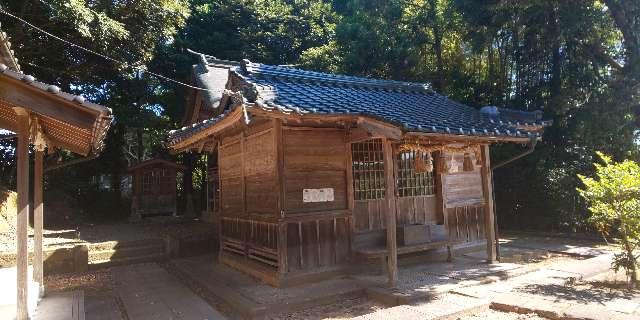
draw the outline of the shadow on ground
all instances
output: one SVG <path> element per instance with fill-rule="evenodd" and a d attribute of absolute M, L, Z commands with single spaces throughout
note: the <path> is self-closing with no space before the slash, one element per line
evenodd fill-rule
<path fill-rule="evenodd" d="M 612 288 L 611 284 L 600 282 L 590 282 L 592 283 L 574 286 L 558 284 L 529 284 L 517 289 L 518 291 L 530 294 L 542 295 L 564 301 L 582 303 L 598 303 L 603 305 L 607 302 L 619 299 L 634 299 L 638 293 L 631 290 L 622 289 L 618 286 Z"/>

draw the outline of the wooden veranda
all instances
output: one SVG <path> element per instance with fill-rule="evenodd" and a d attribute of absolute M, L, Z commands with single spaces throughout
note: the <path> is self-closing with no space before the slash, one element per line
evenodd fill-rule
<path fill-rule="evenodd" d="M 12 53 L 6 35 L 0 31 L 0 128 L 15 132 L 17 136 L 16 151 L 18 207 L 16 231 L 17 247 L 17 306 L 16 319 L 21 320 L 28 319 L 27 300 L 28 239 L 29 195 L 33 187 L 34 239 L 33 280 L 39 284 L 41 296 L 44 292 L 43 275 L 43 191 L 44 159 L 47 153 L 57 149 L 65 149 L 84 156 L 98 153 L 103 147 L 103 139 L 112 120 L 111 109 L 86 101 L 83 97 L 62 92 L 58 86 L 37 82 L 33 76 L 23 74 Z M 34 175 L 32 182 L 29 178 L 29 146 L 33 144 L 34 162 Z"/>

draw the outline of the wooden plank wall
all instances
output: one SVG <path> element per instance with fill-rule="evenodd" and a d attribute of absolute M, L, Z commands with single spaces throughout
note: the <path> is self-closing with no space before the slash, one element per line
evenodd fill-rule
<path fill-rule="evenodd" d="M 278 194 L 273 190 L 277 190 L 275 169 L 276 161 L 273 139 L 273 133 L 271 128 L 246 137 L 244 145 L 245 151 L 244 167 L 246 202 L 246 210 L 248 214 L 252 214 L 273 215 L 277 209 Z"/>
<path fill-rule="evenodd" d="M 449 174 L 445 175 L 443 181 L 443 185 L 445 204 L 446 207 L 455 207 L 478 204 L 484 202 L 481 173 L 479 171 L 472 171 Z"/>
<path fill-rule="evenodd" d="M 347 172 L 345 148 L 346 131 L 339 129 L 321 128 L 283 127 L 283 144 L 284 206 L 287 240 L 287 272 L 297 272 L 335 266 L 348 261 L 350 244 L 347 192 Z M 303 189 L 334 188 L 334 201 L 322 202 L 303 202 Z"/>
<path fill-rule="evenodd" d="M 283 127 L 284 179 L 285 199 L 284 208 L 285 214 L 307 213 L 347 209 L 345 137 L 345 131 L 340 129 L 306 128 Z M 331 202 L 324 202 L 306 203 L 302 202 L 303 189 L 316 189 L 319 188 L 333 188 L 335 200 Z"/>
<path fill-rule="evenodd" d="M 437 199 L 435 195 L 424 196 L 399 197 L 396 199 L 397 211 L 397 226 L 413 224 L 438 224 L 437 213 Z M 384 218 L 384 213 L 386 209 L 386 203 L 384 199 L 374 199 L 372 200 L 356 200 L 354 206 L 353 214 L 356 233 L 374 231 L 379 231 L 385 229 Z"/>
<path fill-rule="evenodd" d="M 486 239 L 484 223 L 485 216 L 485 212 L 483 203 L 478 205 L 447 208 L 447 216 L 449 235 L 450 239 L 465 242 L 471 242 L 482 241 Z"/>
<path fill-rule="evenodd" d="M 244 214 L 243 210 L 244 196 L 242 185 L 242 172 L 240 164 L 242 155 L 241 154 L 240 135 L 224 139 L 219 148 L 219 155 L 220 189 L 221 214 L 225 216 L 239 216 Z"/>
<path fill-rule="evenodd" d="M 289 272 L 303 271 L 334 266 L 347 262 L 349 255 L 349 225 L 347 216 L 340 217 L 325 217 L 321 219 L 313 220 L 304 220 L 287 223 L 287 257 Z"/>
<path fill-rule="evenodd" d="M 353 214 L 356 233 L 371 231 L 379 231 L 385 229 L 385 223 L 384 214 L 386 210 L 386 201 L 383 197 L 382 199 L 362 200 L 355 200 Z"/>
<path fill-rule="evenodd" d="M 229 216 L 263 215 L 272 217 L 277 209 L 277 193 L 273 192 L 276 188 L 275 165 L 275 154 L 272 128 L 246 135 L 240 134 L 223 139 L 219 152 L 220 182 L 220 202 L 222 215 Z"/>
<path fill-rule="evenodd" d="M 444 210 L 446 214 L 446 220 L 450 239 L 463 242 L 473 242 L 485 240 L 485 218 L 484 197 L 480 167 L 476 163 L 475 155 L 471 155 L 472 165 L 471 170 L 465 171 L 464 164 L 464 153 L 447 153 L 445 156 L 447 162 L 445 166 L 448 170 L 442 177 Z"/>
<path fill-rule="evenodd" d="M 437 224 L 437 200 L 435 195 L 430 195 L 428 196 L 420 196 L 398 197 L 396 201 L 397 205 L 397 226 L 416 224 Z"/>

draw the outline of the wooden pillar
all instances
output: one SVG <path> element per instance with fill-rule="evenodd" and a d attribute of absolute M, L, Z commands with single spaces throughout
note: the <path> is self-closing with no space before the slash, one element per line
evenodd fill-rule
<path fill-rule="evenodd" d="M 355 204 L 355 194 L 353 178 L 353 172 L 352 145 L 350 141 L 350 133 L 351 129 L 347 129 L 345 137 L 345 161 L 346 159 L 345 168 L 346 168 L 345 175 L 347 187 L 347 203 L 348 217 L 346 221 L 348 230 L 348 259 L 352 260 L 353 240 L 356 232 L 353 215 Z M 337 240 L 337 233 L 336 238 Z"/>
<path fill-rule="evenodd" d="M 222 261 L 223 251 L 223 246 L 224 242 L 223 237 L 223 225 L 222 212 L 223 208 L 222 203 L 218 203 L 218 211 L 215 215 L 215 220 L 217 225 L 218 243 L 218 261 Z M 220 170 L 221 156 L 221 139 L 217 140 L 216 154 L 217 160 L 218 180 L 219 198 L 218 196 L 220 202 L 222 201 L 223 197 L 222 193 L 225 191 L 222 188 L 222 183 L 219 178 L 222 177 Z"/>
<path fill-rule="evenodd" d="M 38 144 L 36 147 L 34 165 L 34 230 L 34 248 L 33 271 L 33 280 L 39 284 L 40 290 L 40 295 L 44 295 L 43 268 L 43 186 L 43 172 L 44 148 L 44 144 Z"/>
<path fill-rule="evenodd" d="M 274 143 L 275 157 L 275 180 L 277 199 L 276 219 L 280 220 L 284 218 L 285 194 L 284 163 L 283 136 L 282 123 L 280 119 L 273 119 L 272 122 Z M 279 221 L 278 224 L 277 236 L 278 270 L 280 275 L 286 274 L 288 269 L 287 236 L 287 222 L 283 221 Z"/>
<path fill-rule="evenodd" d="M 27 230 L 28 226 L 29 204 L 29 139 L 30 135 L 29 124 L 29 115 L 27 111 L 21 108 L 15 108 L 17 119 L 17 132 L 18 138 L 16 150 L 17 176 L 18 212 L 16 228 L 17 258 L 17 305 L 16 320 L 24 320 L 28 319 L 28 238 Z"/>
<path fill-rule="evenodd" d="M 242 216 L 246 215 L 247 211 L 246 209 L 247 205 L 246 194 L 246 188 L 245 165 L 246 167 L 245 160 L 245 140 L 246 140 L 244 130 L 240 134 L 240 160 L 241 182 L 240 180 L 241 186 L 242 208 Z"/>
<path fill-rule="evenodd" d="M 493 263 L 497 262 L 496 234 L 495 231 L 495 216 L 493 200 L 493 182 L 490 160 L 490 154 L 489 145 L 483 145 L 481 148 L 483 166 L 482 167 L 482 178 L 484 199 L 485 203 L 484 207 L 485 217 L 485 229 L 487 252 L 487 263 Z"/>
<path fill-rule="evenodd" d="M 397 254 L 396 221 L 395 188 L 394 169 L 393 152 L 390 140 L 383 138 L 384 166 L 386 186 L 385 194 L 386 204 L 386 231 L 387 253 L 388 253 L 387 260 L 388 268 L 389 286 L 396 287 L 398 275 Z"/>

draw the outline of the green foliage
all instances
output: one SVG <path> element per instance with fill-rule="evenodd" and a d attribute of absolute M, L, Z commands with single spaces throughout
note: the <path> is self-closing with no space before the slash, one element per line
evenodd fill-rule
<path fill-rule="evenodd" d="M 613 237 L 623 249 L 623 253 L 617 254 L 613 262 L 615 270 L 623 267 L 634 283 L 637 282 L 637 258 L 635 251 L 640 243 L 640 163 L 628 160 L 621 162 L 614 162 L 612 158 L 602 153 L 597 153 L 604 164 L 595 163 L 595 178 L 578 175 L 585 187 L 577 189 L 581 196 L 588 201 L 591 215 L 587 220 L 591 223 L 607 237 Z"/>
<path fill-rule="evenodd" d="M 640 2 L 632 0 L 597 0 L 575 1 L 532 0 L 519 1 L 411 0 L 164 0 L 121 1 L 3 0 L 3 8 L 80 45 L 185 82 L 191 80 L 191 66 L 197 61 L 184 49 L 188 48 L 224 59 L 239 60 L 246 58 L 261 63 L 297 65 L 309 69 L 430 83 L 440 92 L 472 106 L 493 105 L 524 110 L 543 110 L 545 117 L 554 121 L 533 154 L 494 172 L 499 223 L 504 228 L 532 228 L 571 231 L 590 231 L 586 203 L 574 188 L 580 183 L 577 174 L 591 175 L 594 150 L 601 150 L 617 159 L 640 159 L 638 147 L 640 102 Z M 2 28 L 9 33 L 24 70 L 66 90 L 81 93 L 112 108 L 116 116 L 104 153 L 89 165 L 65 169 L 61 176 L 86 181 L 97 175 L 123 176 L 128 165 L 165 152 L 161 144 L 168 130 L 182 125 L 187 89 L 103 59 L 50 39 L 1 15 Z M 0 180 L 4 186 L 13 184 L 13 170 L 6 170 L 3 165 L 13 163 L 10 148 L 0 148 Z M 505 145 L 492 148 L 494 163 L 517 152 L 519 146 Z M 201 170 L 197 169 L 191 184 L 198 191 L 203 188 Z M 57 154 L 60 159 L 70 159 L 70 154 Z"/>

